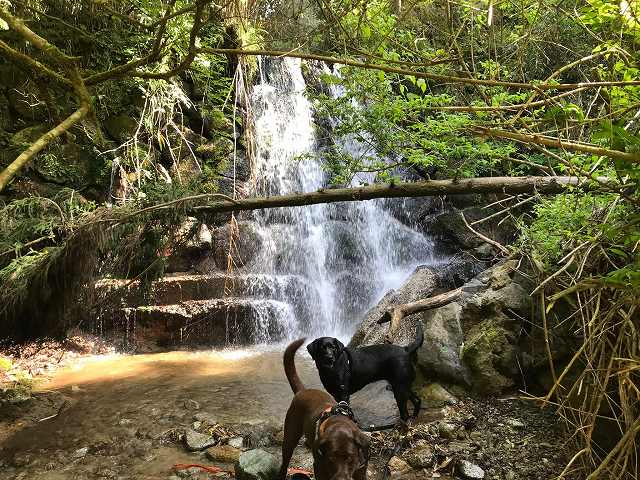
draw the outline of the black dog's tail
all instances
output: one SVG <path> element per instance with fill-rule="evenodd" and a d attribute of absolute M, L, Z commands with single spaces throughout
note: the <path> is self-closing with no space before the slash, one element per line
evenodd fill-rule
<path fill-rule="evenodd" d="M 296 370 L 294 357 L 296 352 L 305 341 L 307 338 L 301 338 L 289 344 L 285 350 L 283 360 L 285 373 L 294 394 L 305 389 L 305 387 L 299 377 Z"/>
<path fill-rule="evenodd" d="M 417 324 L 416 333 L 416 337 L 415 341 L 403 348 L 412 356 L 416 350 L 422 346 L 424 340 L 424 336 L 422 324 L 420 321 Z"/>

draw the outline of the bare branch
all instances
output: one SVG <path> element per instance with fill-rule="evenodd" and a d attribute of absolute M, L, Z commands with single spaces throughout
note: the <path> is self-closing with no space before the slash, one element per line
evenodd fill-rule
<path fill-rule="evenodd" d="M 541 145 L 571 151 L 609 157 L 616 160 L 621 160 L 636 163 L 640 163 L 640 154 L 607 149 L 584 143 L 578 143 L 557 138 L 549 137 L 533 134 L 524 134 L 489 128 L 478 126 L 473 126 L 472 131 L 479 135 L 515 140 L 520 142 Z"/>
<path fill-rule="evenodd" d="M 588 82 L 568 84 L 541 84 L 499 81 L 443 75 L 368 63 L 352 60 L 314 54 L 298 53 L 294 51 L 257 50 L 211 48 L 200 48 L 197 53 L 243 55 L 283 57 L 288 57 L 322 61 L 329 63 L 334 63 L 362 68 L 394 73 L 439 81 L 445 83 L 457 83 L 490 86 L 501 86 L 507 88 L 542 91 L 547 90 L 573 90 L 585 88 L 596 88 L 606 86 L 640 86 L 640 80 L 600 82 Z"/>

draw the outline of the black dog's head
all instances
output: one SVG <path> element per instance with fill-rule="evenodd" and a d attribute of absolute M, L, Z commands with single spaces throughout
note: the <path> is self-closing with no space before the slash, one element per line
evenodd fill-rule
<path fill-rule="evenodd" d="M 344 345 L 338 340 L 332 337 L 322 337 L 315 340 L 308 345 L 307 349 L 311 356 L 319 367 L 331 368 L 344 349 Z"/>

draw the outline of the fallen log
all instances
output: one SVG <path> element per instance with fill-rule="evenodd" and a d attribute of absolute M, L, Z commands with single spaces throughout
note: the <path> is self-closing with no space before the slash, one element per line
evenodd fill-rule
<path fill-rule="evenodd" d="M 398 329 L 403 318 L 412 314 L 440 307 L 448 304 L 458 299 L 463 293 L 462 287 L 425 299 L 409 303 L 394 306 L 388 309 L 376 323 L 381 324 L 390 322 L 389 330 L 385 336 L 385 341 L 390 343 Z"/>
<path fill-rule="evenodd" d="M 431 180 L 419 182 L 407 182 L 369 185 L 351 188 L 329 188 L 307 193 L 298 193 L 267 197 L 258 197 L 232 200 L 228 199 L 212 202 L 206 205 L 194 206 L 186 211 L 191 215 L 220 213 L 236 211 L 284 207 L 301 206 L 348 201 L 358 201 L 382 198 L 416 197 L 446 195 L 481 194 L 499 193 L 508 194 L 536 193 L 543 194 L 555 194 L 564 192 L 569 188 L 578 188 L 584 191 L 593 191 L 603 186 L 572 176 L 553 176 L 545 177 L 527 176 L 525 177 L 489 177 L 441 180 Z M 612 188 L 617 187 L 612 182 Z"/>

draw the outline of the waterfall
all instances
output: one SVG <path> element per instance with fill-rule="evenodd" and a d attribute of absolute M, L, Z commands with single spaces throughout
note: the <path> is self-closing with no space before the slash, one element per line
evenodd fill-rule
<path fill-rule="evenodd" d="M 298 286 L 287 298 L 280 298 L 294 307 L 277 310 L 286 316 L 274 322 L 285 327 L 284 335 L 290 338 L 301 333 L 319 336 L 334 336 L 347 340 L 362 315 L 390 289 L 399 287 L 417 265 L 432 263 L 432 241 L 393 217 L 388 208 L 396 201 L 374 200 L 254 211 L 252 221 L 262 241 L 261 251 L 248 268 L 264 282 L 266 278 L 276 285 L 284 278 L 294 278 Z M 319 148 L 312 106 L 305 94 L 306 86 L 299 59 L 265 59 L 259 58 L 259 82 L 254 86 L 251 96 L 255 150 L 253 169 L 253 194 L 260 196 L 314 191 L 328 185 L 328 178 L 317 156 Z M 364 148 L 363 144 L 351 138 L 336 138 L 348 152 L 356 154 Z M 354 180 L 372 182 L 373 178 L 361 178 Z"/>

